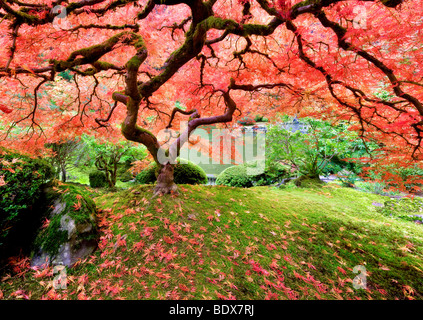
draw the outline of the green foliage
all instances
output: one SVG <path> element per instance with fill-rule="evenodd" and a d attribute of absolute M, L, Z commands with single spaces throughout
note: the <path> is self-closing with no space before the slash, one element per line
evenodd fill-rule
<path fill-rule="evenodd" d="M 279 163 L 267 163 L 263 160 L 248 162 L 240 165 L 232 166 L 226 169 L 219 174 L 216 180 L 216 185 L 223 185 L 235 187 L 242 187 L 246 188 L 256 186 L 270 185 L 279 181 L 289 176 L 289 167 Z"/>
<path fill-rule="evenodd" d="M 122 181 L 123 182 L 127 182 L 133 179 L 133 176 L 131 172 L 130 171 L 130 166 L 122 165 L 120 166 L 118 166 L 117 176 L 118 180 Z"/>
<path fill-rule="evenodd" d="M 385 215 L 395 219 L 399 219 L 408 221 L 423 220 L 422 217 L 416 217 L 413 215 L 423 215 L 423 200 L 416 198 L 413 199 L 409 198 L 401 198 L 399 199 L 390 199 L 385 201 L 383 207 L 378 207 L 377 211 Z"/>
<path fill-rule="evenodd" d="M 222 185 L 236 187 L 244 187 L 248 188 L 253 186 L 251 179 L 247 175 L 247 170 L 246 166 L 240 165 L 232 166 L 226 169 L 220 173 L 217 177 L 216 181 L 216 185 Z"/>
<path fill-rule="evenodd" d="M 389 190 L 388 191 L 389 187 L 385 182 L 373 181 L 357 182 L 356 185 L 360 190 L 371 193 L 382 195 L 397 195 L 400 193 L 397 191 L 393 190 Z"/>
<path fill-rule="evenodd" d="M 134 161 L 144 159 L 147 155 L 146 148 L 142 145 L 133 143 L 129 141 L 123 141 L 116 143 L 111 143 L 105 142 L 90 136 L 84 135 L 82 137 L 83 148 L 82 146 L 81 151 L 81 156 L 77 160 L 77 165 L 81 166 L 90 167 L 94 167 L 96 160 L 97 156 L 102 155 L 106 158 L 110 158 L 113 154 L 118 153 L 122 153 L 122 154 L 118 161 L 119 164 L 129 164 Z"/>
<path fill-rule="evenodd" d="M 239 124 L 244 125 L 253 125 L 255 122 L 256 121 L 252 118 L 248 116 L 245 116 L 243 117 L 237 121 Z"/>
<path fill-rule="evenodd" d="M 179 158 L 174 167 L 174 182 L 177 184 L 189 184 L 193 185 L 198 184 L 206 184 L 208 180 L 205 171 L 197 165 L 189 161 L 185 164 L 183 160 L 181 164 Z"/>
<path fill-rule="evenodd" d="M 127 141 L 123 141 L 116 143 L 103 142 L 93 137 L 85 136 L 82 137 L 83 147 L 81 150 L 82 156 L 78 157 L 77 162 L 77 166 L 95 167 L 99 170 L 104 171 L 109 187 L 114 187 L 118 178 L 120 181 L 130 181 L 133 177 L 128 171 L 134 161 L 144 159 L 147 155 L 146 149 L 144 146 Z"/>
<path fill-rule="evenodd" d="M 78 148 L 81 146 L 78 140 L 69 140 L 67 141 L 46 144 L 45 146 L 53 151 L 54 155 L 46 159 L 50 163 L 54 169 L 54 176 L 58 179 L 61 177 L 62 182 L 66 182 L 67 178 L 67 171 L 70 164 L 71 160 L 75 155 Z"/>
<path fill-rule="evenodd" d="M 318 177 L 320 175 L 335 174 L 342 171 L 346 184 L 351 183 L 356 181 L 357 175 L 361 170 L 361 165 L 349 159 L 362 157 L 366 155 L 368 150 L 372 151 L 376 149 L 377 145 L 373 143 L 364 144 L 356 132 L 350 131 L 347 123 L 341 123 L 334 125 L 327 122 L 308 118 L 304 118 L 300 121 L 308 126 L 308 132 L 294 131 L 279 125 L 275 125 L 269 128 L 266 138 L 266 156 L 270 162 L 278 161 L 287 162 L 293 165 L 297 170 L 300 176 Z M 290 121 L 289 117 L 283 117 L 282 122 Z M 351 176 L 345 177 L 347 173 L 351 173 Z"/>
<path fill-rule="evenodd" d="M 36 247 L 42 248 L 46 252 L 53 255 L 57 254 L 61 245 L 67 241 L 68 237 L 68 232 L 65 230 L 61 230 L 61 223 L 60 223 L 62 215 L 56 215 L 51 219 L 47 228 L 41 231 L 35 240 L 34 245 Z"/>
<path fill-rule="evenodd" d="M 206 174 L 202 168 L 193 163 L 189 161 L 183 160 L 182 163 L 178 157 L 177 162 L 174 166 L 174 182 L 177 184 L 206 184 L 208 179 Z M 136 181 L 142 184 L 154 184 L 159 173 L 159 168 L 156 163 L 151 163 L 147 168 L 137 175 Z"/>
<path fill-rule="evenodd" d="M 89 173 L 89 182 L 91 187 L 96 188 L 100 188 L 109 186 L 107 181 L 106 176 L 103 172 L 99 171 L 96 170 Z"/>
<path fill-rule="evenodd" d="M 157 168 L 157 164 L 153 163 L 146 168 L 142 171 L 136 176 L 136 181 L 141 184 L 154 184 L 154 183 L 156 180 L 156 176 L 155 172 Z"/>
<path fill-rule="evenodd" d="M 13 242 L 11 239 L 16 229 L 19 229 L 19 225 L 25 225 L 27 219 L 31 219 L 30 210 L 39 199 L 41 194 L 41 186 L 53 177 L 53 169 L 46 161 L 39 159 L 32 159 L 28 157 L 14 153 L 12 153 L 2 150 L 3 154 L 0 155 L 0 179 L 2 183 L 0 183 L 0 249 L 5 249 L 6 244 Z"/>
<path fill-rule="evenodd" d="M 258 116 L 257 114 L 254 118 L 254 121 L 259 122 L 261 122 L 263 118 L 263 116 L 258 114 Z"/>
<path fill-rule="evenodd" d="M 354 186 L 356 182 L 360 180 L 356 173 L 349 171 L 345 169 L 341 169 L 336 175 L 339 180 L 341 181 L 341 185 L 345 187 L 352 187 Z"/>
<path fill-rule="evenodd" d="M 268 118 L 263 116 L 259 114 L 258 114 L 254 117 L 254 121 L 257 122 L 267 122 L 269 121 Z"/>

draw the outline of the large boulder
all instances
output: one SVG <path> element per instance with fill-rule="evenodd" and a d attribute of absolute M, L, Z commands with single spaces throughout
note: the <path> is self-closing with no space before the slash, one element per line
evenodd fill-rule
<path fill-rule="evenodd" d="M 60 264 L 70 267 L 80 259 L 83 259 L 92 253 L 97 247 L 98 232 L 96 221 L 96 207 L 92 199 L 82 189 L 72 185 L 65 184 L 58 186 L 49 186 L 44 189 L 44 202 L 43 207 L 47 209 L 44 220 L 44 223 L 35 239 L 33 255 L 31 263 L 32 266 L 40 266 L 46 264 L 51 264 L 55 265 Z"/>

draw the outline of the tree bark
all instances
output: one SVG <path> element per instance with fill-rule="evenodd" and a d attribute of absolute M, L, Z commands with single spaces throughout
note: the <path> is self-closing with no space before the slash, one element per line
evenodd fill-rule
<path fill-rule="evenodd" d="M 166 164 L 161 166 L 160 172 L 157 178 L 157 183 L 154 189 L 154 195 L 160 195 L 172 193 L 177 193 L 177 186 L 174 182 L 174 170 L 172 164 L 168 163 Z"/>
<path fill-rule="evenodd" d="M 62 165 L 61 168 L 62 178 L 62 182 L 63 182 L 65 183 L 67 179 L 66 173 L 66 169 L 65 165 Z"/>

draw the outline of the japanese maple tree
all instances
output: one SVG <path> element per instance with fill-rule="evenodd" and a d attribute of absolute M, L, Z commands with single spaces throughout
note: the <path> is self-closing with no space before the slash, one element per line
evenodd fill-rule
<path fill-rule="evenodd" d="M 155 191 L 163 194 L 174 190 L 172 162 L 178 155 L 182 146 L 198 126 L 230 122 L 250 111 L 268 116 L 281 111 L 325 118 L 351 120 L 353 130 L 358 130 L 364 139 L 376 139 L 391 156 L 389 161 L 413 161 L 421 158 L 423 78 L 422 62 L 423 20 L 421 15 L 423 4 L 422 0 L 366 0 L 362 1 L 320 0 L 293 1 L 285 0 L 143 0 L 79 0 L 72 1 L 42 0 L 0 0 L 0 78 L 2 145 L 35 153 L 47 142 L 58 141 L 85 133 L 106 136 L 113 141 L 122 135 L 127 139 L 145 145 L 155 161 L 162 165 Z M 159 130 L 177 128 L 182 132 L 176 139 L 162 147 L 169 137 L 158 137 Z M 187 121 L 187 126 L 178 126 L 177 121 Z"/>

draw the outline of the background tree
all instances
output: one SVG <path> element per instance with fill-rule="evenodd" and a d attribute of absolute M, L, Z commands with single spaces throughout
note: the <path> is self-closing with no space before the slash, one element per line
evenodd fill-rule
<path fill-rule="evenodd" d="M 360 138 L 357 132 L 347 130 L 347 125 L 344 123 L 339 123 L 335 125 L 325 121 L 321 121 L 310 118 L 305 118 L 301 119 L 301 124 L 307 130 L 299 130 L 294 127 L 286 126 L 287 123 L 291 124 L 288 117 L 284 116 L 282 122 L 270 127 L 266 139 L 266 155 L 267 165 L 278 162 L 289 164 L 296 172 L 298 184 L 305 179 L 313 179 L 319 181 L 321 175 L 335 174 L 343 181 L 345 185 L 351 186 L 358 176 L 362 171 L 362 164 L 357 163 L 357 159 L 368 158 L 373 154 L 377 154 L 378 146 L 371 142 L 363 142 Z"/>
<path fill-rule="evenodd" d="M 361 136 L 378 140 L 390 156 L 382 161 L 400 162 L 405 166 L 422 157 L 421 149 L 423 116 L 422 22 L 422 2 L 410 0 L 377 0 L 355 1 L 329 0 L 241 0 L 235 1 L 213 0 L 82 0 L 70 2 L 31 0 L 24 1 L 0 0 L 0 68 L 1 122 L 8 125 L 2 145 L 35 153 L 44 145 L 44 138 L 70 139 L 84 132 L 109 138 L 113 142 L 121 133 L 126 139 L 143 144 L 162 168 L 156 188 L 156 193 L 167 193 L 174 189 L 172 163 L 181 148 L 195 129 L 203 125 L 231 122 L 249 112 L 273 116 L 277 111 L 348 120 Z M 159 139 L 158 132 L 165 128 L 178 129 L 182 133 L 162 148 L 169 136 Z M 385 88 L 390 98 L 374 94 L 381 87 Z M 177 120 L 188 120 L 186 127 L 178 127 Z M 174 108 L 176 100 L 185 108 Z M 357 14 L 357 5 L 364 14 Z"/>
<path fill-rule="evenodd" d="M 117 146 L 113 146 L 100 153 L 96 158 L 95 165 L 98 170 L 104 172 L 108 183 L 110 187 L 114 187 L 116 183 L 117 178 L 117 174 L 118 164 L 120 160 L 125 153 L 128 149 Z"/>
<path fill-rule="evenodd" d="M 104 173 L 109 187 L 114 187 L 118 178 L 122 179 L 125 177 L 130 176 L 129 180 L 134 178 L 129 171 L 135 161 L 142 161 L 146 156 L 146 152 L 144 146 L 134 146 L 134 144 L 128 141 L 124 140 L 112 143 L 103 139 L 83 135 L 81 140 L 83 145 L 81 149 L 81 157 L 77 158 L 78 167 L 84 167 L 89 169 L 84 171 L 90 171 L 94 168 Z"/>
<path fill-rule="evenodd" d="M 80 146 L 79 142 L 75 140 L 67 140 L 69 141 L 50 143 L 45 146 L 53 151 L 53 156 L 47 158 L 51 164 L 55 171 L 56 178 L 61 178 L 62 182 L 67 182 L 67 168 L 70 164 L 71 160 L 74 155 L 74 153 Z"/>

